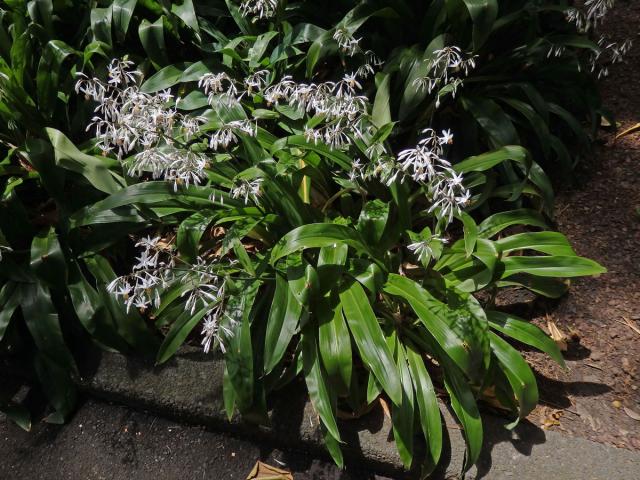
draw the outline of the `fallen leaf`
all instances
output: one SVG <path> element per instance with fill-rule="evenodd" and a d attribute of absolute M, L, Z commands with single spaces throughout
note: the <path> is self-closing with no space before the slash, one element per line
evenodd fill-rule
<path fill-rule="evenodd" d="M 378 399 L 381 406 L 386 417 L 387 416 L 390 420 L 391 418 L 391 414 L 389 406 L 387 402 L 381 397 L 378 398 L 380 399 Z"/>
<path fill-rule="evenodd" d="M 640 123 L 637 123 L 616 135 L 615 140 L 627 135 L 640 131 Z"/>
<path fill-rule="evenodd" d="M 624 410 L 627 415 L 631 418 L 637 421 L 640 421 L 640 414 L 626 407 L 623 407 Z"/>
<path fill-rule="evenodd" d="M 640 329 L 636 326 L 633 323 L 630 319 L 626 317 L 622 317 L 626 325 L 640 335 Z"/>
<path fill-rule="evenodd" d="M 560 410 L 554 410 L 543 419 L 542 424 L 542 429 L 547 430 L 554 426 L 561 426 L 560 420 L 564 412 Z"/>
<path fill-rule="evenodd" d="M 271 466 L 260 461 L 258 461 L 247 478 L 246 480 L 294 480 L 292 474 L 288 471 Z"/>
<path fill-rule="evenodd" d="M 568 348 L 567 341 L 567 335 L 560 330 L 557 326 L 553 320 L 547 320 L 547 326 L 549 333 L 551 337 L 560 349 L 561 351 L 566 352 Z"/>

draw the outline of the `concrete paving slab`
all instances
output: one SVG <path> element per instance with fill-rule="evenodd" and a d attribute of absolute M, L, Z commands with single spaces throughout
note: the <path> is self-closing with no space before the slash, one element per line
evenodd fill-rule
<path fill-rule="evenodd" d="M 187 349 L 163 366 L 154 367 L 148 361 L 105 352 L 94 354 L 81 387 L 93 395 L 146 409 L 184 421 L 204 425 L 245 438 L 255 440 L 286 449 L 302 450 L 311 455 L 327 458 L 320 438 L 317 416 L 301 391 L 294 387 L 275 396 L 270 416 L 272 426 L 257 427 L 238 418 L 228 422 L 222 404 L 222 364 L 219 359 L 204 356 L 199 351 Z M 505 420 L 491 415 L 484 415 L 485 443 L 479 463 L 467 474 L 467 478 L 510 479 L 536 480 L 549 477 L 565 480 L 607 480 L 640 478 L 640 453 L 620 449 L 539 429 L 528 422 L 522 422 L 513 432 L 504 428 Z M 344 450 L 348 463 L 363 466 L 399 478 L 415 478 L 415 472 L 404 472 L 391 435 L 391 422 L 379 411 L 375 412 L 355 421 L 341 422 L 341 430 L 347 443 Z M 448 440 L 442 465 L 433 478 L 449 479 L 458 477 L 464 460 L 464 441 L 459 427 L 443 404 L 443 418 L 448 427 Z"/>

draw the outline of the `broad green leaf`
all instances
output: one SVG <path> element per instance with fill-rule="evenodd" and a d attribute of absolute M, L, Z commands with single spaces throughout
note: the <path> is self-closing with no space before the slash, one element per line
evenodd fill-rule
<path fill-rule="evenodd" d="M 399 406 L 395 404 L 392 405 L 392 419 L 394 440 L 404 466 L 409 469 L 413 461 L 414 439 L 414 387 L 408 365 L 404 347 L 398 342 L 395 334 L 389 339 L 396 344 L 396 362 L 402 387 L 402 402 Z"/>
<path fill-rule="evenodd" d="M 376 378 L 387 394 L 396 405 L 400 405 L 402 401 L 402 388 L 392 354 L 387 345 L 382 331 L 368 298 L 359 283 L 354 282 L 344 287 L 340 294 L 340 298 L 344 314 L 361 357 L 368 369 L 372 371 Z"/>
<path fill-rule="evenodd" d="M 570 277 L 595 275 L 605 273 L 606 269 L 593 260 L 575 256 L 512 256 L 503 259 L 504 271 L 501 278 L 506 278 L 519 273 L 525 273 L 538 276 L 547 277 L 561 277 L 565 278 Z"/>
<path fill-rule="evenodd" d="M 468 258 L 471 255 L 476 247 L 477 239 L 478 228 L 473 218 L 467 213 L 463 212 L 461 218 L 463 225 L 465 251 Z"/>
<path fill-rule="evenodd" d="M 19 427 L 28 432 L 31 431 L 32 423 L 31 419 L 31 415 L 29 411 L 25 406 L 13 404 L 5 405 L 0 405 L 0 412 L 4 413 L 6 417 L 16 423 Z"/>
<path fill-rule="evenodd" d="M 75 261 L 69 265 L 69 277 L 67 286 L 72 303 L 77 316 L 81 324 L 93 338 L 105 346 L 125 352 L 129 349 L 129 346 L 118 333 L 118 325 L 113 319 L 107 307 L 103 303 L 99 293 L 91 286 Z"/>
<path fill-rule="evenodd" d="M 113 25 L 118 41 L 123 42 L 126 36 L 133 13 L 137 4 L 137 0 L 114 0 L 112 7 L 112 17 Z"/>
<path fill-rule="evenodd" d="M 388 124 L 392 121 L 390 109 L 390 85 L 391 77 L 390 73 L 381 72 L 376 74 L 375 78 L 376 88 L 376 93 L 372 109 L 372 121 L 374 125 L 380 128 L 384 125 Z"/>
<path fill-rule="evenodd" d="M 41 233 L 34 237 L 32 242 L 30 266 L 33 272 L 39 277 L 41 281 L 51 287 L 60 288 L 66 284 L 67 270 L 65 258 L 56 234 L 52 226 L 46 231 Z"/>
<path fill-rule="evenodd" d="M 486 132 L 491 148 L 498 148 L 509 145 L 516 145 L 520 144 L 518 133 L 510 119 L 499 105 L 493 100 L 486 98 L 474 98 L 467 96 L 460 99 L 466 110 L 473 116 L 478 124 Z"/>
<path fill-rule="evenodd" d="M 473 22 L 473 43 L 474 51 L 477 51 L 485 42 L 492 30 L 495 21 L 498 15 L 498 0 L 463 0 L 468 10 Z"/>
<path fill-rule="evenodd" d="M 357 228 L 363 237 L 369 245 L 377 245 L 381 240 L 386 229 L 389 218 L 389 204 L 377 199 L 366 202 L 363 207 L 358 220 Z"/>
<path fill-rule="evenodd" d="M 250 314 L 260 286 L 260 281 L 254 281 L 242 290 L 229 296 L 222 321 L 226 328 L 231 334 L 222 333 L 222 340 L 225 350 L 225 363 L 229 376 L 229 382 L 235 392 L 236 404 L 241 413 L 247 412 L 254 405 L 254 388 L 256 381 L 254 373 L 254 351 L 251 340 Z"/>
<path fill-rule="evenodd" d="M 318 349 L 316 334 L 313 329 L 307 329 L 302 336 L 302 351 L 305 380 L 311 401 L 321 420 L 331 436 L 338 441 L 340 441 L 340 436 L 334 412 L 335 408 L 323 371 Z"/>
<path fill-rule="evenodd" d="M 319 248 L 342 243 L 350 246 L 363 253 L 369 253 L 370 251 L 359 233 L 354 229 L 344 225 L 329 223 L 317 223 L 315 224 L 303 225 L 289 232 L 283 237 L 278 242 L 273 248 L 271 254 L 271 263 L 275 264 L 279 259 L 297 251 L 312 248 Z"/>
<path fill-rule="evenodd" d="M 165 45 L 163 21 L 163 17 L 159 17 L 155 22 L 151 23 L 147 19 L 143 19 L 140 23 L 138 31 L 140 40 L 146 53 L 154 65 L 158 68 L 168 64 L 169 60 L 167 56 L 167 50 Z"/>
<path fill-rule="evenodd" d="M 496 282 L 496 287 L 513 286 L 523 287 L 537 294 L 545 296 L 549 298 L 559 298 L 565 294 L 568 290 L 569 286 L 568 282 L 558 279 L 550 277 L 539 277 L 534 275 L 530 275 L 525 273 L 511 275 L 508 279 Z"/>
<path fill-rule="evenodd" d="M 335 463 L 340 469 L 344 469 L 344 460 L 342 452 L 340 446 L 340 440 L 333 437 L 326 427 L 322 423 L 321 428 L 323 433 L 323 437 L 326 447 Z"/>
<path fill-rule="evenodd" d="M 515 210 L 497 213 L 488 217 L 480 223 L 478 231 L 479 237 L 486 238 L 490 238 L 497 234 L 509 226 L 518 225 L 522 225 L 533 226 L 543 228 L 547 228 L 548 224 L 538 212 L 528 209 Z"/>
<path fill-rule="evenodd" d="M 427 465 L 431 468 L 435 468 L 439 461 L 442 449 L 442 423 L 436 393 L 429 374 L 424 364 L 424 360 L 418 351 L 413 346 L 408 344 L 406 350 L 408 364 L 411 372 L 411 376 L 414 386 L 416 403 L 419 410 L 420 423 L 427 445 L 430 457 Z"/>
<path fill-rule="evenodd" d="M 16 288 L 16 284 L 13 282 L 6 282 L 0 290 L 0 342 L 1 342 L 9 325 L 12 318 L 13 314 L 20 303 L 20 291 Z"/>
<path fill-rule="evenodd" d="M 266 327 L 264 354 L 264 367 L 266 375 L 271 372 L 281 360 L 298 328 L 303 309 L 302 305 L 298 301 L 291 290 L 287 281 L 280 275 L 276 273 L 276 287 L 269 314 Z"/>
<path fill-rule="evenodd" d="M 94 41 L 98 41 L 110 46 L 112 45 L 111 31 L 112 17 L 112 8 L 92 8 L 90 13 L 91 27 Z"/>
<path fill-rule="evenodd" d="M 538 390 L 536 380 L 531 369 L 519 352 L 512 347 L 504 340 L 497 335 L 491 332 L 490 335 L 491 348 L 499 363 L 500 367 L 506 376 L 512 388 L 519 405 L 519 419 L 525 418 L 535 407 L 538 401 Z"/>
<path fill-rule="evenodd" d="M 197 33 L 201 32 L 200 31 L 198 21 L 192 0 L 181 0 L 181 2 L 175 1 L 171 2 L 171 11 L 187 26 L 193 30 Z"/>
<path fill-rule="evenodd" d="M 185 261 L 190 262 L 195 261 L 198 255 L 200 242 L 205 231 L 213 219 L 213 215 L 202 212 L 196 212 L 184 220 L 178 228 L 176 242 L 178 250 Z"/>
<path fill-rule="evenodd" d="M 477 365 L 473 365 L 465 343 L 451 327 L 448 321 L 435 312 L 446 310 L 446 306 L 437 300 L 426 290 L 410 279 L 394 274 L 390 274 L 387 283 L 384 288 L 385 292 L 403 298 L 409 303 L 428 333 L 463 371 L 470 372 L 476 369 Z"/>
<path fill-rule="evenodd" d="M 203 318 L 212 307 L 208 306 L 194 312 L 185 309 L 173 324 L 164 339 L 158 351 L 156 358 L 156 364 L 160 364 L 164 363 L 172 357 L 182 345 L 187 337 L 195 327 Z"/>
<path fill-rule="evenodd" d="M 507 145 L 496 150 L 475 156 L 469 157 L 453 166 L 455 172 L 464 173 L 486 171 L 506 161 L 512 161 L 523 164 L 527 167 L 531 162 L 529 152 L 521 146 L 515 145 Z"/>
<path fill-rule="evenodd" d="M 535 325 L 510 314 L 497 311 L 487 311 L 486 313 L 490 327 L 497 330 L 501 333 L 546 353 L 564 367 L 565 363 L 559 348 L 555 342 L 543 331 Z"/>
<path fill-rule="evenodd" d="M 60 80 L 60 69 L 62 64 L 68 57 L 77 53 L 74 49 L 61 40 L 51 40 L 46 45 L 42 52 L 42 56 L 39 63 L 36 79 L 38 98 L 38 109 L 45 115 L 51 118 L 58 95 L 58 91 Z"/>
<path fill-rule="evenodd" d="M 568 256 L 573 256 L 575 253 L 565 236 L 558 232 L 551 232 L 546 231 L 542 232 L 529 232 L 512 235 L 504 238 L 498 239 L 496 243 L 500 250 L 505 254 L 513 251 L 522 250 L 535 250 L 549 255 Z"/>
<path fill-rule="evenodd" d="M 75 362 L 65 342 L 60 324 L 59 316 L 52 302 L 49 290 L 39 282 L 30 284 L 22 284 L 20 288 L 21 308 L 26 325 L 41 355 L 65 371 L 67 376 L 78 372 Z"/>
<path fill-rule="evenodd" d="M 316 314 L 318 321 L 318 340 L 320 353 L 326 373 L 330 379 L 337 379 L 342 382 L 342 386 L 345 390 L 351 384 L 352 364 L 351 337 L 343 316 L 342 306 L 337 302 L 337 298 L 325 298 L 324 301 L 317 306 Z"/>
<path fill-rule="evenodd" d="M 96 283 L 96 290 L 100 299 L 92 306 L 98 308 L 103 307 L 107 309 L 109 314 L 117 326 L 117 334 L 137 351 L 151 355 L 156 353 L 159 343 L 156 337 L 146 324 L 145 320 L 135 308 L 129 309 L 107 289 L 107 285 L 115 279 L 116 275 L 106 258 L 100 255 L 96 255 L 89 257 L 85 257 L 84 262 Z M 89 295 L 88 301 L 92 301 L 92 294 Z M 86 313 L 90 313 L 94 308 L 90 308 Z M 69 287 L 71 288 L 71 279 Z"/>
<path fill-rule="evenodd" d="M 109 170 L 104 160 L 86 154 L 82 152 L 61 132 L 52 128 L 45 129 L 54 151 L 56 165 L 64 169 L 72 171 L 83 176 L 96 188 L 101 191 L 109 194 L 114 193 L 122 189 L 122 185 Z"/>
<path fill-rule="evenodd" d="M 483 431 L 481 418 L 474 395 L 468 383 L 461 372 L 454 364 L 445 361 L 444 365 L 445 377 L 445 386 L 450 397 L 452 409 L 463 427 L 463 431 L 467 445 L 464 470 L 468 470 L 478 459 L 480 454 L 483 440 Z"/>

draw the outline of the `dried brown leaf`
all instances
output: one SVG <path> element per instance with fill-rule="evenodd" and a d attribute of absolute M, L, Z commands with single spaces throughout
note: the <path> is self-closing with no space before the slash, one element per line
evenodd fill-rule
<path fill-rule="evenodd" d="M 249 475 L 246 480 L 294 480 L 293 475 L 289 472 L 285 470 L 266 464 L 260 461 L 257 461 L 254 467 Z"/>
<path fill-rule="evenodd" d="M 567 339 L 567 335 L 559 329 L 553 320 L 547 320 L 547 326 L 549 333 L 551 337 L 559 347 L 561 351 L 566 352 L 568 348 Z"/>

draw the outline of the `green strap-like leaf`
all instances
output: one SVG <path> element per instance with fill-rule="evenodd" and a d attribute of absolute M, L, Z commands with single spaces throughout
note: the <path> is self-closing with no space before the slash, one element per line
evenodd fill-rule
<path fill-rule="evenodd" d="M 6 282 L 0 291 L 0 342 L 3 338 L 15 311 L 20 302 L 20 295 L 19 290 L 16 289 L 16 284 L 13 282 Z"/>
<path fill-rule="evenodd" d="M 147 19 L 143 19 L 140 23 L 138 32 L 140 40 L 146 53 L 157 68 L 167 65 L 169 62 L 167 54 L 167 50 L 165 45 L 164 34 L 163 17 L 159 17 L 155 22 L 151 23 Z"/>
<path fill-rule="evenodd" d="M 316 315 L 319 323 L 318 336 L 320 353 L 328 378 L 341 380 L 343 389 L 348 388 L 351 383 L 352 365 L 351 336 L 343 316 L 342 306 L 338 303 L 337 298 L 326 297 L 316 308 Z"/>
<path fill-rule="evenodd" d="M 353 282 L 340 292 L 340 298 L 344 314 L 354 339 L 360 355 L 367 367 L 371 370 L 386 393 L 396 405 L 400 405 L 402 401 L 402 389 L 397 370 L 392 354 L 387 345 L 381 328 L 369 301 L 361 285 L 357 282 Z"/>
<path fill-rule="evenodd" d="M 488 170 L 506 161 L 513 161 L 528 166 L 530 163 L 530 156 L 528 151 L 523 147 L 516 145 L 507 145 L 496 150 L 475 156 L 469 157 L 453 166 L 454 170 L 460 173 L 479 172 Z"/>
<path fill-rule="evenodd" d="M 438 464 L 442 449 L 442 422 L 435 390 L 428 372 L 425 366 L 424 361 L 419 352 L 411 345 L 406 345 L 406 352 L 407 357 L 415 392 L 416 403 L 419 409 L 420 421 L 421 427 L 426 440 L 430 457 L 427 466 L 432 469 Z"/>
<path fill-rule="evenodd" d="M 275 264 L 279 259 L 292 253 L 301 250 L 309 248 L 318 248 L 342 243 L 350 246 L 361 252 L 370 253 L 369 249 L 365 244 L 360 234 L 354 229 L 344 225 L 328 223 L 317 223 L 315 224 L 303 225 L 291 231 L 281 238 L 273 248 L 271 254 L 271 264 Z"/>
<path fill-rule="evenodd" d="M 114 30 L 117 38 L 121 43 L 125 39 L 134 10 L 137 4 L 137 0 L 114 0 L 112 7 L 112 18 Z"/>
<path fill-rule="evenodd" d="M 538 390 L 536 380 L 531 369 L 520 353 L 516 350 L 504 340 L 492 332 L 490 332 L 490 336 L 491 348 L 499 363 L 499 366 L 506 376 L 512 388 L 519 405 L 519 419 L 524 418 L 536 407 L 538 400 Z"/>
<path fill-rule="evenodd" d="M 31 269 L 40 279 L 50 287 L 59 288 L 63 286 L 67 283 L 67 265 L 56 233 L 52 226 L 48 231 L 42 232 L 33 238 L 31 249 L 31 256 L 30 265 Z"/>
<path fill-rule="evenodd" d="M 492 215 L 483 220 L 479 226 L 478 235 L 483 238 L 490 238 L 510 226 L 515 225 L 525 225 L 543 228 L 547 228 L 548 225 L 542 216 L 536 211 L 528 209 L 519 209 L 504 212 L 500 212 Z"/>
<path fill-rule="evenodd" d="M 535 325 L 508 313 L 496 311 L 487 311 L 486 313 L 490 327 L 516 340 L 536 348 L 541 351 L 546 353 L 562 366 L 566 365 L 565 364 L 559 348 L 555 342 L 543 331 Z"/>
<path fill-rule="evenodd" d="M 271 307 L 267 321 L 265 339 L 264 358 L 264 366 L 266 374 L 270 373 L 281 360 L 298 327 L 303 308 L 291 290 L 287 281 L 280 275 L 276 273 L 276 287 Z"/>
<path fill-rule="evenodd" d="M 323 424 L 334 439 L 340 441 L 340 436 L 334 412 L 334 405 L 331 399 L 331 394 L 327 386 L 326 378 L 323 372 L 320 358 L 318 354 L 318 350 L 316 334 L 313 329 L 309 329 L 303 333 L 301 340 L 304 370 L 304 376 L 311 401 L 314 407 L 321 419 Z"/>
<path fill-rule="evenodd" d="M 515 256 L 503 258 L 504 271 L 501 278 L 506 278 L 519 273 L 525 273 L 538 276 L 547 277 L 561 277 L 565 278 L 569 277 L 586 276 L 605 273 L 606 269 L 593 260 L 575 256 Z"/>
<path fill-rule="evenodd" d="M 496 243 L 504 254 L 514 251 L 521 250 L 535 250 L 549 255 L 568 256 L 576 255 L 567 239 L 564 235 L 558 232 L 551 232 L 545 231 L 543 232 L 529 232 L 513 235 L 497 240 Z"/>
<path fill-rule="evenodd" d="M 237 405 L 241 413 L 247 412 L 254 404 L 254 385 L 256 381 L 254 373 L 254 356 L 251 335 L 250 314 L 260 285 L 260 281 L 255 281 L 241 291 L 229 297 L 224 313 L 224 317 L 221 321 L 226 328 L 232 333 L 228 335 L 223 334 L 222 342 L 225 348 L 225 363 L 229 376 L 229 382 L 235 393 Z"/>
<path fill-rule="evenodd" d="M 414 443 L 414 424 L 415 420 L 414 401 L 414 388 L 404 348 L 397 340 L 396 335 L 391 335 L 390 340 L 396 343 L 396 362 L 402 387 L 402 405 L 392 404 L 392 419 L 394 439 L 401 459 L 405 468 L 409 469 L 413 463 Z"/>
<path fill-rule="evenodd" d="M 205 307 L 194 313 L 188 310 L 184 310 L 174 322 L 159 348 L 156 358 L 156 364 L 162 364 L 171 358 L 183 344 L 187 337 L 195 327 L 209 311 L 210 307 Z"/>
<path fill-rule="evenodd" d="M 387 283 L 384 288 L 385 292 L 403 298 L 409 303 L 428 333 L 441 347 L 452 360 L 465 372 L 472 372 L 477 367 L 472 362 L 466 345 L 445 319 L 434 312 L 446 310 L 446 306 L 437 300 L 428 292 L 411 279 L 394 274 L 390 274 Z"/>
<path fill-rule="evenodd" d="M 85 177 L 94 187 L 103 192 L 110 194 L 114 193 L 122 189 L 122 185 L 108 169 L 105 160 L 83 153 L 61 132 L 52 128 L 46 128 L 46 132 L 53 147 L 55 156 L 56 165 L 64 169 L 75 172 Z"/>
<path fill-rule="evenodd" d="M 498 0 L 463 0 L 468 10 L 473 22 L 473 41 L 474 51 L 477 51 L 483 45 L 490 34 L 498 14 Z"/>

